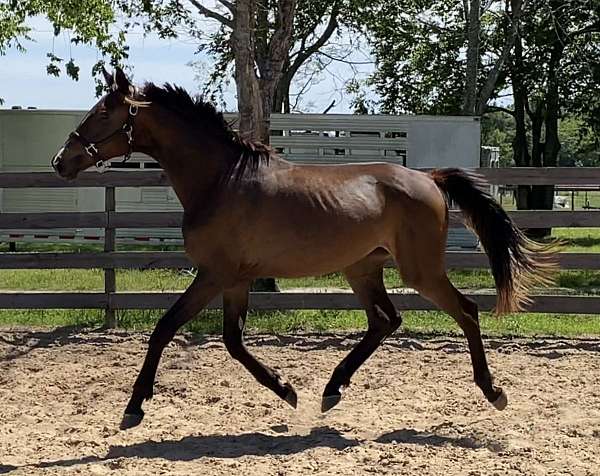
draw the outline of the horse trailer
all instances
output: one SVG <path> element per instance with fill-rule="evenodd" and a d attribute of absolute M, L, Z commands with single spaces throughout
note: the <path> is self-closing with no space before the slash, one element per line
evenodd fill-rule
<path fill-rule="evenodd" d="M 380 161 L 398 163 L 412 168 L 427 167 L 478 167 L 480 162 L 480 124 L 478 118 L 446 116 L 315 114 L 273 114 L 270 119 L 271 133 L 270 144 L 290 161 L 305 163 L 330 163 Z M 0 111 L 0 172 L 51 172 L 50 160 L 81 120 L 86 111 L 74 110 L 4 109 Z M 104 211 L 104 191 L 99 188 L 84 188 L 44 189 L 0 189 L 0 211 L 6 213 L 96 211 Z M 181 207 L 171 187 L 151 187 L 125 188 L 116 188 L 116 211 L 181 211 Z M 0 242 L 43 241 L 102 242 L 103 229 L 62 229 L 58 230 L 0 230 Z M 181 244 L 181 232 L 177 229 L 118 229 L 117 241 L 122 243 Z M 115 158 L 111 162 L 111 169 L 135 171 L 160 168 L 154 160 L 140 153 L 134 153 L 126 164 Z M 448 247 L 473 248 L 477 243 L 476 237 L 465 229 L 450 230 Z M 226 119 L 233 123 L 238 116 L 226 113 Z"/>

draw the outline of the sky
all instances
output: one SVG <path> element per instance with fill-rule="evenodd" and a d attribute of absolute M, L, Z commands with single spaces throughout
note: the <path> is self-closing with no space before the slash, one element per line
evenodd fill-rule
<path fill-rule="evenodd" d="M 55 38 L 49 23 L 42 18 L 35 18 L 29 21 L 33 41 L 24 42 L 27 52 L 22 53 L 13 48 L 4 56 L 0 56 L 0 95 L 5 101 L 3 108 L 9 108 L 13 106 L 32 107 L 43 109 L 88 109 L 96 102 L 94 81 L 91 76 L 91 68 L 100 57 L 94 47 L 70 45 L 67 32 Z M 211 60 L 208 56 L 195 54 L 196 45 L 183 39 L 166 40 L 153 36 L 146 37 L 140 33 L 128 35 L 129 57 L 126 61 L 133 69 L 133 82 L 138 83 L 152 81 L 158 84 L 170 82 L 177 84 L 196 94 L 200 88 L 200 83 L 195 79 L 197 72 L 188 64 L 192 61 L 205 62 L 206 69 L 210 68 Z M 339 84 L 350 74 L 347 66 L 339 65 L 332 69 L 332 73 L 311 89 L 307 95 L 304 109 L 308 112 L 322 112 L 335 98 L 336 106 L 329 112 L 350 113 L 349 97 L 340 92 Z M 58 78 L 46 75 L 47 56 L 48 51 L 66 60 L 72 57 L 80 68 L 80 81 L 74 81 L 63 74 Z M 225 93 L 226 110 L 235 110 L 235 87 L 233 83 Z M 369 65 L 359 65 L 365 74 L 373 68 Z"/>

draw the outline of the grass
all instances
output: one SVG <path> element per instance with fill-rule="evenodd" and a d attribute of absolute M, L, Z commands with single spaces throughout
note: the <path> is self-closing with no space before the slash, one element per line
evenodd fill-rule
<path fill-rule="evenodd" d="M 600 253 L 600 229 L 596 228 L 554 228 L 552 234 L 553 237 L 563 240 L 566 245 L 565 252 L 577 252 Z"/>
<path fill-rule="evenodd" d="M 102 291 L 104 285 L 102 269 L 76 269 L 72 270 L 0 270 L 0 290 L 46 291 L 60 291 L 64 290 L 85 292 Z M 117 290 L 122 291 L 164 291 L 183 290 L 191 283 L 192 277 L 189 273 L 163 269 L 153 269 L 149 270 L 116 270 Z M 570 288 L 582 295 L 596 295 L 600 293 L 600 271 L 593 270 L 559 271 L 555 285 L 560 288 Z M 297 288 L 350 288 L 343 275 L 336 273 L 327 276 L 277 280 L 282 290 Z M 455 270 L 449 272 L 449 277 L 456 287 L 463 289 L 489 289 L 495 286 L 490 272 L 486 270 Z M 403 287 L 403 283 L 396 269 L 386 269 L 384 275 L 386 285 L 388 289 Z"/>
<path fill-rule="evenodd" d="M 600 319 L 593 315 L 570 315 L 525 313 L 505 316 L 498 318 L 487 313 L 481 313 L 481 332 L 487 336 L 555 336 L 576 337 L 600 335 Z M 247 328 L 248 332 L 261 332 L 279 334 L 298 332 L 321 332 L 361 330 L 366 329 L 366 319 L 363 311 L 347 311 L 327 310 L 325 311 L 295 311 L 251 312 L 248 317 Z M 35 327 L 53 327 L 70 326 L 101 327 L 103 320 L 103 312 L 99 310 L 0 310 L 0 326 L 10 326 L 19 325 Z M 461 335 L 461 331 L 449 316 L 441 312 L 408 311 L 403 313 L 403 326 L 397 333 L 436 335 Z M 162 313 L 157 310 L 147 311 L 118 311 L 119 326 L 131 330 L 151 330 Z M 193 321 L 185 326 L 184 330 L 202 334 L 221 334 L 221 311 L 204 311 Z"/>
<path fill-rule="evenodd" d="M 535 335 L 558 336 L 600 336 L 600 317 L 587 315 L 566 315 L 526 313 L 496 318 L 483 312 L 481 319 L 482 332 L 487 335 L 531 336 Z M 253 312 L 249 315 L 247 328 L 251 331 L 278 333 L 306 331 L 332 331 L 365 329 L 366 321 L 363 311 L 347 311 L 328 310 L 314 311 Z M 32 291 L 102 291 L 104 284 L 102 270 L 98 269 L 68 270 L 0 270 L 0 289 Z M 0 310 L 0 326 L 100 326 L 103 321 L 103 310 Z M 187 273 L 174 270 L 154 269 L 150 270 L 116 270 L 117 290 L 122 291 L 165 291 L 185 289 L 193 278 Z M 405 331 L 413 333 L 440 334 L 460 334 L 459 329 L 450 317 L 440 312 L 414 312 L 403 312 Z M 590 270 L 560 271 L 556 284 L 564 294 L 600 295 L 600 271 Z M 592 228 L 555 228 L 553 234 L 567 243 L 566 251 L 600 252 L 600 230 Z M 490 289 L 495 285 L 488 270 L 454 270 L 449 273 L 451 281 L 460 289 Z M 119 326 L 134 330 L 149 330 L 163 312 L 159 310 L 118 311 Z M 316 287 L 350 288 L 341 273 L 313 278 L 278 280 L 281 289 Z M 207 311 L 186 326 L 187 330 L 204 334 L 221 333 L 221 312 Z M 102 251 L 98 245 L 62 245 L 28 244 L 19 246 L 19 251 Z M 384 277 L 387 288 L 402 287 L 402 282 L 396 269 L 386 269 Z M 7 251 L 6 245 L 0 245 L 0 251 Z M 121 250 L 141 248 L 121 247 Z"/>

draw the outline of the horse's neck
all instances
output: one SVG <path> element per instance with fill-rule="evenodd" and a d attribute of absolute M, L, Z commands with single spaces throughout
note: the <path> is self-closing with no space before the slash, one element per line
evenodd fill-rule
<path fill-rule="evenodd" d="M 188 132 L 176 126 L 177 122 L 169 121 L 169 117 L 157 116 L 146 120 L 144 126 L 145 137 L 139 151 L 149 154 L 161 165 L 182 205 L 187 210 L 194 203 L 212 191 L 224 167 L 224 161 L 228 160 L 226 156 L 227 151 L 210 142 L 210 137 L 203 140 L 200 133 L 196 134 L 191 138 Z"/>

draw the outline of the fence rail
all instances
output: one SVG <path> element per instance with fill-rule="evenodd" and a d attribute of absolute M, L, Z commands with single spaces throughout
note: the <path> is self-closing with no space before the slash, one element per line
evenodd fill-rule
<path fill-rule="evenodd" d="M 141 187 L 166 186 L 170 185 L 166 174 L 161 170 L 127 171 L 110 170 L 102 175 L 95 172 L 82 172 L 76 180 L 66 181 L 52 172 L 0 172 L 0 188 L 34 188 L 38 187 L 51 188 L 86 187 Z M 552 168 L 521 167 L 517 168 L 481 168 L 472 170 L 485 177 L 491 184 L 500 185 L 597 185 L 600 181 L 600 168 L 590 167 L 560 167 Z M 425 171 L 430 169 L 419 169 Z"/>
<path fill-rule="evenodd" d="M 105 212 L 61 212 L 39 213 L 0 213 L 0 229 L 21 229 L 78 228 L 181 228 L 182 212 L 125 212 L 107 211 Z M 507 212 L 519 227 L 528 228 L 563 227 L 600 227 L 600 211 L 559 211 L 539 210 L 537 211 L 513 211 Z M 450 211 L 450 228 L 462 228 L 461 213 L 457 211 Z"/>
<path fill-rule="evenodd" d="M 99 187 L 105 189 L 105 211 L 84 213 L 0 213 L 0 229 L 101 228 L 105 230 L 104 251 L 95 253 L 0 253 L 0 269 L 54 269 L 98 268 L 105 270 L 104 292 L 80 293 L 66 292 L 0 292 L 0 309 L 42 309 L 49 308 L 76 309 L 89 308 L 106 310 L 106 325 L 115 326 L 115 311 L 121 309 L 148 309 L 169 307 L 180 294 L 175 292 L 157 293 L 153 292 L 133 293 L 116 291 L 115 268 L 184 268 L 193 266 L 183 252 L 129 252 L 115 251 L 115 229 L 120 228 L 180 227 L 181 213 L 163 212 L 132 213 L 115 211 L 115 187 L 147 187 L 169 185 L 166 175 L 161 171 L 125 172 L 111 171 L 105 174 L 84 173 L 76 180 L 67 182 L 51 173 L 0 173 L 0 188 L 14 188 Z M 584 185 L 600 183 L 600 169 L 588 168 L 515 168 L 511 169 L 476 169 L 493 184 L 550 185 Z M 351 292 L 284 292 L 280 293 L 251 293 L 250 307 L 256 309 L 359 309 L 360 305 Z M 600 227 L 600 211 L 515 211 L 509 213 L 520 227 Z M 535 295 L 529 311 L 571 313 L 600 313 L 600 297 Z M 488 268 L 487 256 L 480 252 L 448 251 L 446 255 L 448 268 Z M 559 259 L 560 266 L 565 269 L 600 269 L 600 253 L 560 253 Z M 399 309 L 426 310 L 435 309 L 430 303 L 413 292 L 392 293 L 392 299 Z M 493 309 L 496 295 L 487 293 L 467 293 L 485 310 Z M 459 212 L 451 211 L 451 227 L 461 227 Z M 212 302 L 209 307 L 220 307 L 220 298 Z"/>
<path fill-rule="evenodd" d="M 80 252 L 76 253 L 62 252 L 36 252 L 32 253 L 12 252 L 0 253 L 0 269 L 82 269 L 97 268 L 140 269 L 166 268 L 177 269 L 194 267 L 192 263 L 184 252 L 172 251 L 154 251 L 150 252 L 142 251 L 125 252 L 121 251 L 110 251 L 108 252 Z M 446 251 L 446 264 L 448 269 L 481 269 L 488 268 L 488 256 L 481 252 L 455 251 Z M 585 269 L 589 270 L 600 269 L 600 253 L 584 253 L 571 252 L 558 254 L 558 261 L 562 269 Z M 392 266 L 391 261 L 387 266 Z"/>

